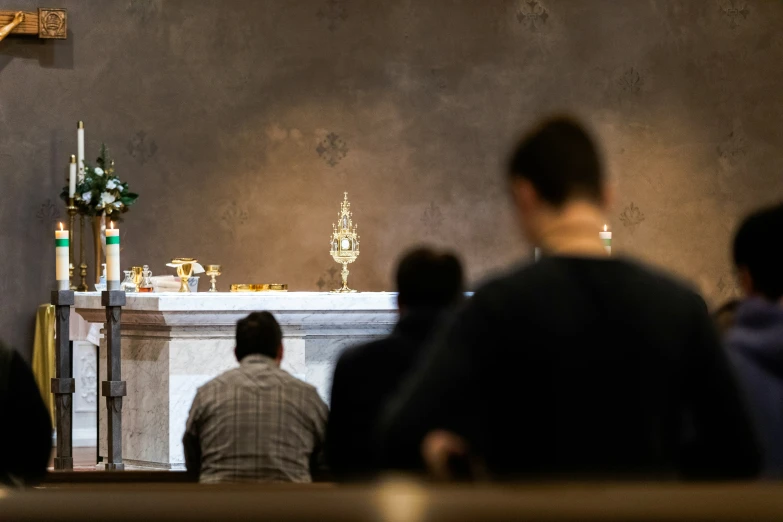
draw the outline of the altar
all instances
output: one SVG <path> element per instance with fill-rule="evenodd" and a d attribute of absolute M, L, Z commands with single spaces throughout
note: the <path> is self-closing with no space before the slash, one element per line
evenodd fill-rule
<path fill-rule="evenodd" d="M 328 404 L 333 369 L 337 356 L 346 347 L 378 338 L 389 333 L 396 321 L 396 294 L 383 292 L 343 294 L 301 292 L 217 293 L 129 293 L 122 311 L 122 377 L 128 384 L 122 407 L 122 431 L 123 459 L 126 465 L 167 469 L 184 469 L 182 439 L 190 406 L 198 387 L 222 372 L 238 365 L 233 354 L 236 321 L 254 311 L 269 311 L 275 315 L 283 330 L 284 354 L 282 368 L 315 387 Z M 75 311 L 90 323 L 103 323 L 106 317 L 100 293 L 76 293 Z M 100 419 L 99 454 L 107 455 L 105 400 L 101 398 L 98 410 Z M 100 350 L 99 361 L 101 380 L 106 374 L 106 347 L 103 339 Z"/>

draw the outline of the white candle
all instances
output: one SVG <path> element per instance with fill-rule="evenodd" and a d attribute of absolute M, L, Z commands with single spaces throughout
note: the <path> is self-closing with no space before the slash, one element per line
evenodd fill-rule
<path fill-rule="evenodd" d="M 603 232 L 599 232 L 599 236 L 603 243 L 606 250 L 607 254 L 611 254 L 612 232 L 607 231 L 607 226 L 605 223 Z"/>
<path fill-rule="evenodd" d="M 84 156 L 85 152 L 84 135 L 84 124 L 81 120 L 77 124 L 77 160 L 78 178 L 79 182 L 83 181 L 84 177 Z"/>
<path fill-rule="evenodd" d="M 106 229 L 106 244 L 107 286 L 107 290 L 119 290 L 120 280 L 120 240 L 119 229 L 114 228 L 113 221 L 110 228 Z"/>
<path fill-rule="evenodd" d="M 69 231 L 64 231 L 62 223 L 59 223 L 60 230 L 55 231 L 56 270 L 56 278 L 58 290 L 70 290 L 69 271 Z"/>
<path fill-rule="evenodd" d="M 76 185 L 77 168 L 75 155 L 70 155 L 69 174 L 69 198 L 74 198 Z"/>

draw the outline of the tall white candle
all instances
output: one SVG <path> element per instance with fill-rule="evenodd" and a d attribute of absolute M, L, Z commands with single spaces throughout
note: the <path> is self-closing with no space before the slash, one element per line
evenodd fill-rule
<path fill-rule="evenodd" d="M 106 228 L 106 244 L 107 290 L 119 290 L 120 282 L 120 240 L 119 229 L 115 228 L 112 221 L 110 228 Z"/>
<path fill-rule="evenodd" d="M 607 226 L 605 223 L 603 232 L 599 232 L 599 236 L 603 243 L 605 247 L 607 254 L 611 254 L 612 232 L 607 231 Z"/>
<path fill-rule="evenodd" d="M 84 124 L 82 120 L 77 123 L 77 160 L 78 178 L 79 182 L 83 181 L 84 177 L 84 157 L 85 153 L 84 134 Z"/>
<path fill-rule="evenodd" d="M 77 172 L 76 158 L 75 154 L 70 156 L 69 173 L 69 198 L 73 198 L 75 193 Z"/>
<path fill-rule="evenodd" d="M 70 286 L 69 275 L 69 231 L 63 230 L 63 224 L 59 223 L 60 230 L 55 231 L 56 272 L 57 290 L 69 290 Z"/>

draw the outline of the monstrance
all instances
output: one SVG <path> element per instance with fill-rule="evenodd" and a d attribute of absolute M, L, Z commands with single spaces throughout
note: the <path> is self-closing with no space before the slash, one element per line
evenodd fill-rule
<path fill-rule="evenodd" d="M 359 237 L 357 233 L 357 225 L 353 224 L 352 219 L 352 214 L 347 196 L 347 192 L 345 192 L 344 197 L 338 217 L 338 225 L 333 224 L 333 232 L 330 243 L 330 253 L 334 260 L 343 266 L 341 273 L 342 279 L 342 287 L 331 292 L 336 293 L 351 293 L 356 291 L 349 288 L 347 284 L 347 280 L 349 273 L 347 265 L 354 262 L 359 255 Z"/>

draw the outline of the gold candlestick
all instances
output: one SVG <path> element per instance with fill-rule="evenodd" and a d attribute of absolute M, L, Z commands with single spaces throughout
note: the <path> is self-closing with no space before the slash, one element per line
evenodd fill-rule
<path fill-rule="evenodd" d="M 67 211 L 69 216 L 69 233 L 71 234 L 71 238 L 69 242 L 69 286 L 72 291 L 77 289 L 74 283 L 74 264 L 75 260 L 74 255 L 75 231 L 74 227 L 75 223 L 75 216 L 77 213 L 77 209 L 74 202 L 74 198 L 69 198 L 69 202 L 67 207 Z"/>
<path fill-rule="evenodd" d="M 74 225 L 75 225 L 75 217 L 78 211 L 75 205 L 74 197 L 70 196 L 66 208 L 69 218 L 69 228 L 68 228 L 70 236 L 69 247 L 69 289 L 72 291 L 76 290 L 76 286 L 74 284 L 74 270 L 75 266 L 74 247 L 76 237 Z M 69 165 L 71 169 L 75 169 L 76 159 L 76 155 L 70 155 L 69 160 Z M 70 172 L 67 181 L 70 191 Z"/>
<path fill-rule="evenodd" d="M 83 293 L 89 290 L 86 282 L 87 278 L 87 271 L 88 267 L 85 261 L 84 242 L 84 215 L 80 214 L 80 232 L 79 236 L 80 250 L 80 283 L 76 290 Z M 95 270 L 99 270 L 97 266 Z"/>
<path fill-rule="evenodd" d="M 333 290 L 332 293 L 352 293 L 357 291 L 349 288 L 347 282 L 349 273 L 348 264 L 352 263 L 359 257 L 359 241 L 360 237 L 357 233 L 357 225 L 353 224 L 352 219 L 352 213 L 350 210 L 350 204 L 347 198 L 347 192 L 345 192 L 344 197 L 338 217 L 339 226 L 333 224 L 333 231 L 330 243 L 330 254 L 337 263 L 342 264 L 342 287 L 338 289 Z"/>

